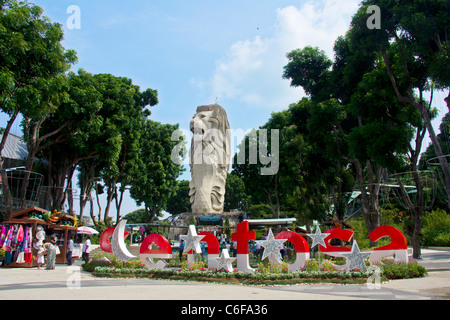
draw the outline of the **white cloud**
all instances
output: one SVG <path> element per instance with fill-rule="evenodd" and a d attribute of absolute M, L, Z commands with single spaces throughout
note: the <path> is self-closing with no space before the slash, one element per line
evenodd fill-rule
<path fill-rule="evenodd" d="M 218 63 L 212 79 L 211 90 L 211 99 L 219 98 L 220 102 L 234 100 L 249 107 L 269 109 L 274 111 L 284 109 L 291 103 L 301 98 L 302 90 L 298 88 L 291 88 L 289 81 L 282 79 L 283 68 L 287 63 L 286 54 L 295 48 L 302 48 L 309 45 L 316 46 L 325 51 L 332 59 L 334 42 L 339 35 L 345 34 L 349 27 L 352 15 L 356 13 L 360 0 L 325 0 L 321 1 L 308 1 L 300 7 L 290 6 L 276 10 L 275 15 L 276 20 L 273 35 L 263 38 L 258 35 L 254 38 L 235 42 L 229 49 L 227 53 Z"/>
<path fill-rule="evenodd" d="M 213 79 L 213 94 L 215 97 L 226 98 L 235 98 L 242 95 L 247 95 L 241 88 L 240 85 L 245 82 L 250 80 L 253 72 L 258 71 L 263 67 L 265 57 L 268 51 L 268 40 L 262 40 L 258 36 L 251 40 L 239 41 L 232 45 L 228 52 L 227 56 L 222 59 L 218 64 Z"/>

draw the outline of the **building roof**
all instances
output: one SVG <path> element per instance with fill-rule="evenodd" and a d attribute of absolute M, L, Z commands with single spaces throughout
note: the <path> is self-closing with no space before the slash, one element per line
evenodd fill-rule
<path fill-rule="evenodd" d="M 5 146 L 2 151 L 1 154 L 3 158 L 5 158 L 17 160 L 24 160 L 27 158 L 28 154 L 27 147 L 24 141 L 18 136 L 10 133 L 7 138 Z M 3 135 L 0 136 L 3 137 Z"/>
<path fill-rule="evenodd" d="M 264 226 L 275 225 L 285 225 L 296 222 L 296 218 L 288 218 L 284 219 L 247 219 L 243 221 L 248 221 L 249 225 L 260 225 Z"/>

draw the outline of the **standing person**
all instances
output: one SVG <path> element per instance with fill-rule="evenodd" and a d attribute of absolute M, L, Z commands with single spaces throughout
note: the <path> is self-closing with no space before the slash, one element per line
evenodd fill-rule
<path fill-rule="evenodd" d="M 47 254 L 46 270 L 53 270 L 55 269 L 56 257 L 56 252 L 55 243 L 56 243 L 55 239 L 48 237 L 45 243 L 44 244 L 44 248 Z"/>
<path fill-rule="evenodd" d="M 255 249 L 255 253 L 257 260 L 260 260 L 261 256 L 261 247 L 260 243 L 256 242 Z"/>
<path fill-rule="evenodd" d="M 45 260 L 44 255 L 45 254 L 45 250 L 43 246 L 43 242 L 42 240 L 38 240 L 38 241 L 34 243 L 34 247 L 37 251 L 36 257 L 37 269 L 40 270 L 41 265 L 44 264 Z"/>
<path fill-rule="evenodd" d="M 86 238 L 86 240 L 82 248 L 82 258 L 87 264 L 89 261 L 89 254 L 91 250 L 91 243 L 89 235 L 87 235 Z"/>
<path fill-rule="evenodd" d="M 207 253 L 206 251 L 206 247 L 205 242 L 202 241 L 201 244 L 200 243 L 202 254 L 201 252 L 202 260 L 206 259 L 205 258 Z"/>
<path fill-rule="evenodd" d="M 69 266 L 73 265 L 72 264 L 72 256 L 74 248 L 74 243 L 72 238 L 69 238 L 67 245 L 67 250 L 66 257 L 68 265 Z"/>
<path fill-rule="evenodd" d="M 184 240 L 181 240 L 179 251 L 179 257 L 181 262 L 182 260 L 182 256 L 184 249 L 185 243 L 184 245 Z"/>

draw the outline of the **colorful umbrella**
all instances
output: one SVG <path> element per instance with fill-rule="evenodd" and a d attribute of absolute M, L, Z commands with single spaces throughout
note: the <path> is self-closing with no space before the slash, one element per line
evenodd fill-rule
<path fill-rule="evenodd" d="M 85 226 L 81 226 L 83 227 L 78 227 L 77 232 L 80 234 L 91 235 L 98 234 L 100 233 L 96 230 L 92 228 Z"/>

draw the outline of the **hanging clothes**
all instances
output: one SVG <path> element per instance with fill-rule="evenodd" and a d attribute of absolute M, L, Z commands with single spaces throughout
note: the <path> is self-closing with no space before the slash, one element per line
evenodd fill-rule
<path fill-rule="evenodd" d="M 17 238 L 17 243 L 19 243 L 23 242 L 24 238 L 24 230 L 22 226 L 23 225 L 19 225 L 18 229 Z"/>
<path fill-rule="evenodd" d="M 17 264 L 21 264 L 25 263 L 25 254 L 24 252 L 20 252 L 18 255 L 16 262 Z"/>
<path fill-rule="evenodd" d="M 2 247 L 5 241 L 7 233 L 7 227 L 4 225 L 2 225 L 0 236 L 0 247 Z"/>
<path fill-rule="evenodd" d="M 31 248 L 32 232 L 32 228 L 27 226 L 24 233 L 25 234 L 23 244 L 23 251 L 26 253 L 31 253 Z"/>
<path fill-rule="evenodd" d="M 14 228 L 15 227 L 11 226 L 10 227 L 7 234 L 6 239 L 2 247 L 3 250 L 6 251 L 10 250 L 11 246 L 12 239 L 13 237 Z"/>
<path fill-rule="evenodd" d="M 25 253 L 24 260 L 25 258 L 25 263 L 32 263 L 32 254 L 30 251 L 29 253 Z"/>

